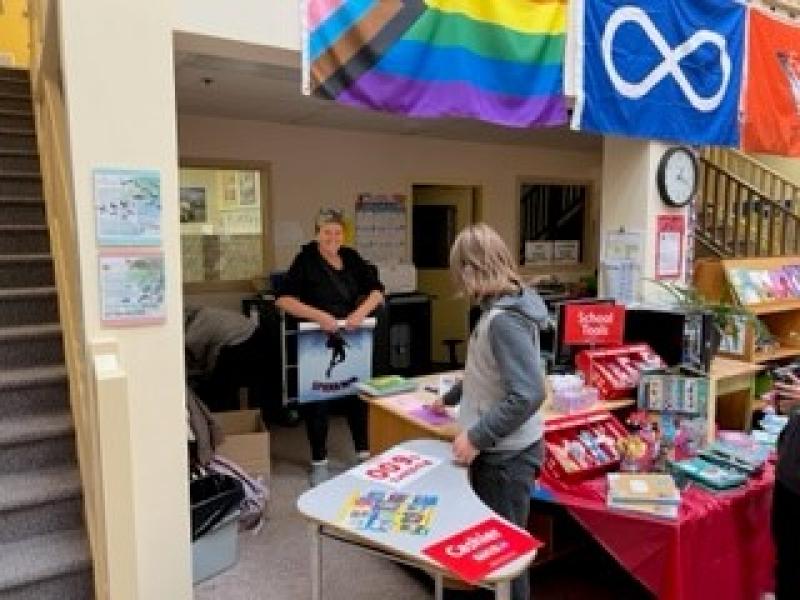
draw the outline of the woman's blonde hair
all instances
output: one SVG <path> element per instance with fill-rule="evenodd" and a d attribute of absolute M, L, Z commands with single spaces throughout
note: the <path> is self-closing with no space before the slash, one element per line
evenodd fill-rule
<path fill-rule="evenodd" d="M 315 219 L 315 234 L 319 233 L 323 225 L 328 224 L 337 224 L 344 228 L 345 226 L 345 220 L 343 212 L 337 209 L 323 208 L 318 213 Z"/>
<path fill-rule="evenodd" d="M 508 248 L 497 232 L 484 223 L 477 223 L 462 230 L 457 237 L 450 251 L 450 272 L 457 286 L 472 300 L 479 301 L 489 298 L 519 292 L 521 288 L 520 278 L 516 265 Z"/>

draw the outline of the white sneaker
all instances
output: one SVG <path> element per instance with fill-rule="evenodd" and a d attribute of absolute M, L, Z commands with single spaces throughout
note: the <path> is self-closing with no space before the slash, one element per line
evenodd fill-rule
<path fill-rule="evenodd" d="M 313 462 L 311 463 L 311 467 L 309 475 L 309 482 L 311 487 L 314 487 L 328 480 L 331 476 L 331 475 L 327 459 L 326 460 Z"/>

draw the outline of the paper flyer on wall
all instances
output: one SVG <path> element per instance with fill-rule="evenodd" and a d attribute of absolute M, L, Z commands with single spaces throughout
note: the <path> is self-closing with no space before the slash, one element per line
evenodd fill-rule
<path fill-rule="evenodd" d="M 395 491 L 372 490 L 368 492 L 354 491 L 343 505 L 338 521 L 347 528 L 358 531 L 386 533 L 404 533 L 414 535 L 429 535 L 438 502 L 438 496 L 434 494 L 408 494 Z"/>
<path fill-rule="evenodd" d="M 353 331 L 344 328 L 344 322 L 340 322 L 340 329 L 332 334 L 322 331 L 316 323 L 304 322 L 299 324 L 297 334 L 297 359 L 298 382 L 297 399 L 300 403 L 329 400 L 357 393 L 356 383 L 370 379 L 372 372 L 372 349 L 375 318 L 365 319 L 360 328 Z"/>
<path fill-rule="evenodd" d="M 105 325 L 120 326 L 129 326 L 162 323 L 165 319 L 164 293 L 165 285 L 165 271 L 163 254 L 157 250 L 133 249 L 114 251 L 104 251 L 99 258 L 99 270 L 101 301 L 101 320 Z"/>
<path fill-rule="evenodd" d="M 158 246 L 161 241 L 161 186 L 159 171 L 140 170 L 97 169 L 93 172 L 94 186 L 94 201 L 96 216 L 96 232 L 98 243 L 103 246 Z"/>

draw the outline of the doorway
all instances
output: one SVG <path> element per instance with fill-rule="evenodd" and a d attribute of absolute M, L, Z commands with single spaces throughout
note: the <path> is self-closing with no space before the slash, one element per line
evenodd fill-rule
<path fill-rule="evenodd" d="M 469 332 L 469 301 L 458 296 L 449 273 L 449 251 L 459 231 L 480 218 L 481 187 L 476 186 L 425 184 L 413 184 L 412 189 L 412 249 L 413 261 L 418 271 L 418 289 L 431 297 L 431 354 L 433 362 L 439 366 L 451 364 L 450 350 L 444 340 L 462 340 L 454 345 L 456 362 L 463 365 Z"/>

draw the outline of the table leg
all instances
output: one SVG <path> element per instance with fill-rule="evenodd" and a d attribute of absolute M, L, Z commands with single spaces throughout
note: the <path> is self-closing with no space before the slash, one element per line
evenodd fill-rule
<path fill-rule="evenodd" d="M 435 587 L 434 600 L 443 600 L 444 596 L 444 592 L 443 591 L 444 587 L 443 583 L 444 579 L 443 574 L 438 572 L 434 574 L 434 581 Z"/>
<path fill-rule="evenodd" d="M 322 600 L 322 557 L 321 534 L 321 526 L 315 522 L 310 525 L 311 549 L 311 570 L 312 600 Z"/>
<path fill-rule="evenodd" d="M 495 583 L 495 600 L 511 600 L 511 580 L 506 580 Z"/>

